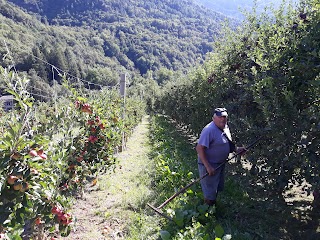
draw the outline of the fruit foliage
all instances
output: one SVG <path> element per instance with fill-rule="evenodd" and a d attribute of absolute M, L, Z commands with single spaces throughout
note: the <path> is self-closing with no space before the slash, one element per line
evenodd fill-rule
<path fill-rule="evenodd" d="M 306 181 L 313 186 L 304 188 L 308 192 L 319 186 L 319 169 L 320 106 L 319 102 L 320 84 L 319 66 L 320 60 L 319 50 L 320 38 L 320 11 L 318 1 L 311 0 L 301 4 L 296 9 L 290 8 L 281 8 L 272 14 L 249 15 L 247 20 L 236 32 L 226 29 L 223 38 L 216 44 L 214 52 L 209 55 L 205 64 L 191 75 L 188 80 L 174 86 L 167 86 L 156 104 L 165 113 L 197 135 L 200 134 L 202 128 L 211 120 L 213 108 L 222 106 L 227 108 L 229 112 L 229 125 L 238 144 L 248 144 L 260 135 L 264 137 L 263 143 L 250 154 L 252 183 L 259 186 L 271 194 L 276 192 L 280 199 L 286 190 L 298 185 L 302 185 Z M 239 166 L 238 172 L 246 171 Z"/>
<path fill-rule="evenodd" d="M 7 85 L 7 91 L 15 97 L 16 105 L 15 109 L 9 112 L 3 112 L 0 118 L 0 130 L 1 134 L 0 145 L 0 232 L 10 238 L 19 239 L 27 234 L 29 237 L 38 235 L 44 232 L 57 232 L 57 226 L 62 237 L 68 235 L 74 220 L 69 209 L 73 195 L 81 193 L 85 184 L 92 180 L 95 181 L 99 174 L 104 173 L 116 163 L 114 153 L 118 151 L 122 143 L 122 136 L 126 137 L 130 134 L 131 130 L 141 119 L 144 107 L 134 99 L 128 99 L 125 107 L 119 94 L 111 90 L 102 90 L 97 93 L 89 92 L 84 93 L 65 84 L 65 88 L 68 93 L 68 97 L 61 97 L 53 102 L 35 102 L 26 89 L 29 80 L 17 76 L 6 69 L 0 68 L 1 80 Z M 126 109 L 127 118 L 123 118 L 122 112 Z M 30 229 L 27 233 L 26 229 Z"/>

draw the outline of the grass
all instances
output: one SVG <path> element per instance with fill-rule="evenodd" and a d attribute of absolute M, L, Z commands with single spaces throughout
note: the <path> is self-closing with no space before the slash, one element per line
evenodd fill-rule
<path fill-rule="evenodd" d="M 156 215 L 149 216 L 151 213 L 146 211 L 146 203 L 149 201 L 152 194 L 150 187 L 153 171 L 153 165 L 148 156 L 149 152 L 148 142 L 146 142 L 147 136 L 148 125 L 145 121 L 140 133 L 133 136 L 128 143 L 127 150 L 120 154 L 119 158 L 123 159 L 120 161 L 122 176 L 117 175 L 107 180 L 107 184 L 108 184 L 112 194 L 118 193 L 121 198 L 116 200 L 121 211 L 117 213 L 120 219 L 126 219 L 124 225 L 124 239 L 150 239 L 155 234 L 154 240 L 157 238 L 158 223 L 158 219 Z M 111 213 L 110 218 L 113 216 Z"/>
<path fill-rule="evenodd" d="M 154 167 L 149 157 L 149 152 L 150 148 L 147 141 L 148 137 L 148 119 L 144 119 L 142 123 L 137 127 L 127 143 L 127 148 L 117 156 L 119 163 L 114 171 L 99 177 L 96 186 L 91 186 L 87 190 L 84 198 L 79 200 L 74 207 L 74 212 L 79 221 L 72 232 L 67 239 L 73 240 L 80 239 L 82 240 L 87 239 L 93 240 L 104 239 L 157 239 L 159 235 L 159 223 L 161 221 L 146 205 L 154 195 L 150 189 L 153 172 Z"/>

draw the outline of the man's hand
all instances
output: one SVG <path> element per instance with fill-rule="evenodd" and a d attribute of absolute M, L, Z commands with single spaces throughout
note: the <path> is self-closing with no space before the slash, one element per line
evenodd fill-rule
<path fill-rule="evenodd" d="M 201 145 L 198 144 L 196 147 L 196 150 L 199 156 L 201 161 L 206 168 L 207 171 L 210 176 L 214 175 L 215 173 L 215 169 L 211 166 L 206 157 L 205 151 L 205 147 Z"/>
<path fill-rule="evenodd" d="M 247 150 L 245 147 L 237 147 L 237 149 L 236 153 L 240 155 L 240 156 L 244 156 L 242 155 L 246 154 Z"/>
<path fill-rule="evenodd" d="M 213 176 L 215 173 L 215 169 L 209 164 L 210 165 L 206 166 L 206 169 L 209 175 L 209 176 Z"/>

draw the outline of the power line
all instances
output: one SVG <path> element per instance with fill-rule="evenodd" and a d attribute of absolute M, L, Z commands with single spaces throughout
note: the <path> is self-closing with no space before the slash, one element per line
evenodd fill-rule
<path fill-rule="evenodd" d="M 102 85 L 96 84 L 85 80 L 75 76 L 65 71 L 50 63 L 38 57 L 31 53 L 26 53 L 28 54 L 42 62 L 52 67 L 52 72 L 54 73 L 53 69 L 54 70 L 56 70 L 60 76 L 61 74 L 62 76 L 61 72 L 65 74 L 67 76 L 69 76 L 73 78 L 81 81 L 85 83 L 95 85 L 100 87 L 101 89 L 102 87 Z"/>
<path fill-rule="evenodd" d="M 97 86 L 101 89 L 104 87 L 108 87 L 106 88 L 111 89 L 118 87 L 119 83 L 114 86 L 104 85 L 98 84 L 91 82 L 85 80 L 71 74 L 70 73 L 63 70 L 53 64 L 50 63 L 36 56 L 32 53 L 28 52 L 25 50 L 24 49 L 24 53 L 33 57 L 45 64 L 51 66 L 53 75 L 53 80 L 54 78 L 54 69 L 60 76 L 62 72 L 64 75 L 82 82 L 86 84 L 88 84 L 89 89 L 91 90 L 90 86 L 92 85 Z M 11 59 L 13 65 L 12 67 L 14 68 L 16 75 L 17 73 L 17 71 L 15 67 L 15 63 L 8 47 L 5 40 L 2 41 L 4 42 L 7 52 L 3 58 L 5 58 L 7 55 L 10 56 L 10 61 Z"/>
<path fill-rule="evenodd" d="M 34 54 L 25 52 L 25 54 L 31 55 L 32 56 L 38 60 L 50 66 L 51 66 L 53 77 L 53 81 L 54 85 L 56 83 L 54 75 L 55 70 L 59 75 L 63 75 L 60 73 L 62 73 L 66 76 L 68 76 L 78 80 L 78 82 L 80 81 L 85 84 L 88 84 L 89 89 L 91 90 L 91 85 L 98 86 L 99 86 L 100 91 L 101 90 L 107 86 L 108 90 L 118 87 L 120 85 L 119 81 L 115 86 L 111 86 L 96 84 L 85 80 L 75 76 L 69 73 L 50 63 L 34 55 Z M 57 93 L 55 88 L 53 95 L 52 93 L 52 96 L 45 96 L 41 94 L 42 90 L 31 85 L 32 89 L 40 91 L 40 94 L 31 92 L 31 95 L 39 97 L 53 100 L 56 107 L 57 109 L 57 103 L 56 101 L 57 97 Z M 14 60 L 5 40 L 3 40 L 7 52 L 3 58 L 4 59 L 8 56 L 9 56 L 12 63 L 12 66 L 9 68 L 13 67 L 15 73 L 18 77 L 18 72 L 15 66 L 16 65 L 14 61 Z"/>
<path fill-rule="evenodd" d="M 12 66 L 16 75 L 19 76 L 16 68 L 15 67 L 15 63 L 10 51 L 7 45 L 5 40 L 2 41 L 4 42 L 7 52 L 3 58 L 3 59 L 7 56 L 9 56 L 11 61 L 13 65 Z M 31 95 L 40 97 L 42 98 L 53 99 L 51 98 L 50 97 L 35 93 L 32 93 L 31 91 Z M 34 89 L 40 90 L 41 93 L 42 91 L 42 90 L 37 88 L 33 86 L 30 86 Z"/>
<path fill-rule="evenodd" d="M 50 63 L 34 55 L 33 53 L 26 52 L 24 53 L 28 54 L 42 62 L 52 67 L 52 69 L 56 70 L 58 73 L 58 74 L 62 75 L 61 72 L 68 76 L 72 77 L 73 79 L 77 79 L 79 82 L 79 80 L 84 83 L 88 84 L 89 90 L 91 85 L 99 86 L 101 90 L 104 87 L 108 87 L 106 88 L 111 89 L 116 87 L 120 84 L 118 83 L 113 86 L 97 84 L 92 82 L 87 81 L 71 74 Z M 53 73 L 53 70 L 52 71 Z"/>

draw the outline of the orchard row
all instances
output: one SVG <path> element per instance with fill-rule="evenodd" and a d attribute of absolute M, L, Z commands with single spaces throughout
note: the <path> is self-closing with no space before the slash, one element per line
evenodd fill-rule
<path fill-rule="evenodd" d="M 2 111 L 0 118 L 0 187 L 0 232 L 2 237 L 20 239 L 24 236 L 33 237 L 41 236 L 45 233 L 53 236 L 60 235 L 64 236 L 68 235 L 74 220 L 72 214 L 69 210 L 72 196 L 81 193 L 85 184 L 96 178 L 98 174 L 105 173 L 117 163 L 113 153 L 121 149 L 123 142 L 130 134 L 134 126 L 140 121 L 144 111 L 144 105 L 138 100 L 127 98 L 125 104 L 118 92 L 110 90 L 102 90 L 98 92 L 88 92 L 77 90 L 64 83 L 64 95 L 54 101 L 46 102 L 34 102 L 31 95 L 26 90 L 27 80 L 19 78 L 5 69 L 1 69 L 1 80 L 6 84 L 8 93 L 12 94 L 15 98 L 16 105 L 13 111 L 7 112 Z"/>
<path fill-rule="evenodd" d="M 310 183 L 305 187 L 306 194 L 320 188 L 320 167 L 319 163 L 320 151 L 320 78 L 319 69 L 320 57 L 319 53 L 320 17 L 320 10 L 318 2 L 313 0 L 308 0 L 297 9 L 280 9 L 271 13 L 264 13 L 259 16 L 251 15 L 237 31 L 226 30 L 223 39 L 215 44 L 215 52 L 209 55 L 207 61 L 188 78 L 176 82 L 174 87 L 169 84 L 164 86 L 164 91 L 154 104 L 157 110 L 163 112 L 182 125 L 187 127 L 193 134 L 200 135 L 201 129 L 212 119 L 212 109 L 216 107 L 226 107 L 229 113 L 229 126 L 238 145 L 246 145 L 261 136 L 263 139 L 250 156 L 252 185 L 261 186 L 260 192 L 264 191 L 282 197 L 286 191 L 306 182 Z M 247 176 L 246 170 L 239 167 L 238 171 Z"/>

